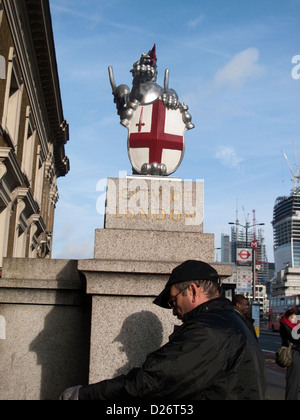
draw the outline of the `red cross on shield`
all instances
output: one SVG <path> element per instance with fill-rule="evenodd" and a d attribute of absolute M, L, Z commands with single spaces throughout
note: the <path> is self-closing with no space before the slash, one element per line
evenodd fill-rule
<path fill-rule="evenodd" d="M 185 142 L 184 141 L 184 135 L 186 128 L 180 109 L 174 110 L 166 108 L 160 99 L 151 104 L 145 105 L 141 105 L 136 109 L 128 127 L 128 152 L 131 163 L 134 169 L 140 174 L 142 166 L 146 163 L 153 164 L 151 163 L 165 164 L 167 169 L 166 176 L 176 171 L 182 160 L 184 153 Z"/>

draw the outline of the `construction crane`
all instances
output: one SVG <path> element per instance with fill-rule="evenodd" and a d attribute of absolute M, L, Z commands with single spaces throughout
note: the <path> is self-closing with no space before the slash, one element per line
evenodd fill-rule
<path fill-rule="evenodd" d="M 295 142 L 293 141 L 295 155 L 297 160 L 297 164 L 298 166 L 296 172 L 293 169 L 284 151 L 282 151 L 282 153 L 289 167 L 293 177 L 292 176 L 293 188 L 293 193 L 295 193 L 297 189 L 297 182 L 300 183 L 300 165 L 298 160 L 297 153 L 295 145 Z"/>
<path fill-rule="evenodd" d="M 256 241 L 256 225 L 257 227 L 256 218 L 256 212 L 257 211 L 253 210 L 253 240 Z"/>

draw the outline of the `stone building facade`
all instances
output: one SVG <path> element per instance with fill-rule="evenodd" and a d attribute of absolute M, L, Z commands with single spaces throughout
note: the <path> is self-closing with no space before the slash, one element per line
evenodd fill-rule
<path fill-rule="evenodd" d="M 69 138 L 68 125 L 64 117 L 63 112 L 52 27 L 49 0 L 0 0 L 0 269 L 4 257 L 46 258 L 51 256 L 52 238 L 55 208 L 58 198 L 57 179 L 69 172 L 69 161 L 65 154 L 65 145 Z"/>

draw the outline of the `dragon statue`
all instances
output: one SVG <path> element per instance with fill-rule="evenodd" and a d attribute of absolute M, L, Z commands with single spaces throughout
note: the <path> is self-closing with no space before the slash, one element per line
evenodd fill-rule
<path fill-rule="evenodd" d="M 127 85 L 123 84 L 117 86 L 115 82 L 113 69 L 110 65 L 108 69 L 110 82 L 112 88 L 112 92 L 121 124 L 129 129 L 132 118 L 139 107 L 144 107 L 157 101 L 160 100 L 166 109 L 175 111 L 179 109 L 181 116 L 183 125 L 185 130 L 189 130 L 194 128 L 191 115 L 188 111 L 188 106 L 180 102 L 177 94 L 175 90 L 169 88 L 169 69 L 165 69 L 164 86 L 163 88 L 156 83 L 157 79 L 157 69 L 156 44 L 148 53 L 143 53 L 138 61 L 134 63 L 131 71 L 133 78 L 132 87 L 131 91 Z M 164 163 L 151 162 L 147 162 L 140 168 L 134 168 L 137 173 L 152 175 L 169 175 Z"/>

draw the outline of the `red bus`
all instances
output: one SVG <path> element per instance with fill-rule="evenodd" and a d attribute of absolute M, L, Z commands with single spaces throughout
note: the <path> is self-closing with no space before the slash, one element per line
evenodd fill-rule
<path fill-rule="evenodd" d="M 295 309 L 300 316 L 300 295 L 294 295 L 292 296 L 286 296 L 270 298 L 269 312 L 268 321 L 268 329 L 274 331 L 278 331 L 280 327 L 279 321 L 282 315 L 289 309 Z"/>

